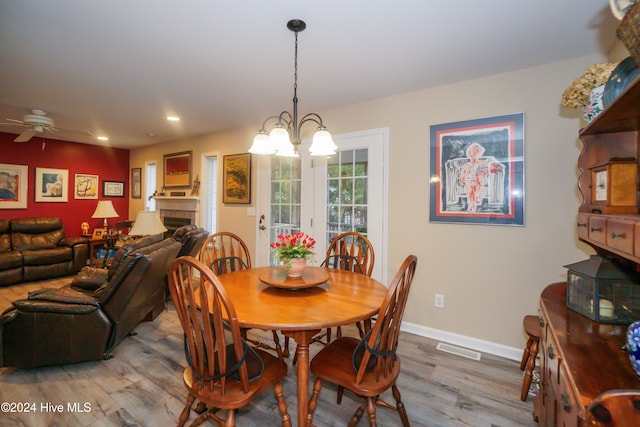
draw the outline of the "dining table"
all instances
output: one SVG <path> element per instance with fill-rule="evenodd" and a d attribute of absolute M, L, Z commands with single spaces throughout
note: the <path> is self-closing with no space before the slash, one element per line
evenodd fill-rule
<path fill-rule="evenodd" d="M 234 304 L 240 327 L 279 331 L 294 340 L 297 345 L 297 414 L 298 426 L 305 426 L 307 422 L 309 391 L 309 347 L 315 335 L 325 328 L 345 325 L 361 321 L 368 321 L 379 311 L 388 290 L 382 283 L 366 275 L 345 270 L 320 267 L 307 267 L 299 279 L 288 278 L 286 272 L 282 266 L 252 268 L 220 275 L 219 279 Z"/>

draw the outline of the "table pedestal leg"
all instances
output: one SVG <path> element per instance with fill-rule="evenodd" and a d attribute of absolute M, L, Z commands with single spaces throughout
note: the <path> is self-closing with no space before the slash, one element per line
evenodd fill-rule
<path fill-rule="evenodd" d="M 309 367 L 310 363 L 309 356 L 309 345 L 316 334 L 320 332 L 320 329 L 308 331 L 297 331 L 288 333 L 284 331 L 284 334 L 293 337 L 297 345 L 297 393 L 298 427 L 306 426 L 307 422 L 308 412 L 309 386 Z"/>

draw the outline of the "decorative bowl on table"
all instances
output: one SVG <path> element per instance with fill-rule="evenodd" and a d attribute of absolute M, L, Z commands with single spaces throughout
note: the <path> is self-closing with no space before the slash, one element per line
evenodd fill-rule
<path fill-rule="evenodd" d="M 630 325 L 627 330 L 627 341 L 626 345 L 631 364 L 637 376 L 640 377 L 640 321 L 636 321 Z"/>

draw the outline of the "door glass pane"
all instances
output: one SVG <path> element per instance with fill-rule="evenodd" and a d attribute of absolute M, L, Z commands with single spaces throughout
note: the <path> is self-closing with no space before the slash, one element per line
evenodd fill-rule
<path fill-rule="evenodd" d="M 359 149 L 355 150 L 343 150 L 338 152 L 336 156 L 328 159 L 327 180 L 327 244 L 334 237 L 341 233 L 349 231 L 357 231 L 366 235 L 367 229 L 368 149 Z"/>
<path fill-rule="evenodd" d="M 301 162 L 299 158 L 283 158 L 273 157 L 271 160 L 271 206 L 270 243 L 277 241 L 278 234 L 294 234 L 300 231 L 301 223 Z M 270 265 L 277 265 L 280 263 L 275 258 L 273 253 L 270 253 L 269 261 Z"/>

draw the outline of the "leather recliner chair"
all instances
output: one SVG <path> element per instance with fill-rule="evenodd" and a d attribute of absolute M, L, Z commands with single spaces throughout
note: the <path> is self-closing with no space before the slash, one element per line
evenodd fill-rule
<path fill-rule="evenodd" d="M 156 237 L 146 240 L 147 245 L 140 247 L 141 242 L 137 241 L 134 248 L 121 248 L 116 256 L 113 267 L 108 273 L 108 280 L 95 289 L 96 283 L 77 281 L 73 285 L 55 289 L 45 289 L 33 292 L 25 299 L 13 302 L 13 307 L 4 312 L 0 318 L 0 366 L 24 368 L 74 363 L 107 358 L 108 352 L 118 344 L 144 319 L 151 319 L 165 308 L 165 277 L 169 266 L 183 245 L 171 237 L 158 242 L 152 242 Z"/>

